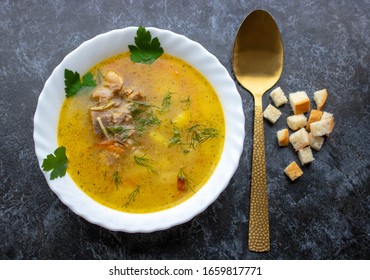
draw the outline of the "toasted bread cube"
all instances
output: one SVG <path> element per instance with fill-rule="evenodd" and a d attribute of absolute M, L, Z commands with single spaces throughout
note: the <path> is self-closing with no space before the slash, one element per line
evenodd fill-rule
<path fill-rule="evenodd" d="M 288 100 L 284 93 L 280 87 L 279 87 L 275 89 L 270 93 L 270 96 L 276 107 L 279 107 L 287 103 L 288 101 Z"/>
<path fill-rule="evenodd" d="M 272 123 L 274 124 L 280 118 L 281 114 L 281 112 L 276 108 L 270 104 L 269 104 L 263 113 L 263 116 Z"/>
<path fill-rule="evenodd" d="M 314 100 L 318 111 L 319 109 L 321 112 L 326 102 L 328 95 L 328 93 L 326 89 L 322 89 L 322 90 L 314 92 Z"/>
<path fill-rule="evenodd" d="M 317 151 L 320 151 L 325 139 L 324 137 L 318 136 L 313 136 L 311 132 L 309 134 L 309 144 L 311 148 Z"/>
<path fill-rule="evenodd" d="M 310 100 L 307 95 L 305 91 L 300 91 L 298 92 L 297 92 L 289 94 L 289 101 L 291 106 L 294 113 L 295 114 L 301 114 L 309 111 L 310 109 Z"/>
<path fill-rule="evenodd" d="M 306 132 L 305 128 L 301 128 L 301 129 L 297 131 L 290 135 L 289 140 L 295 150 L 296 151 L 297 151 L 309 145 L 309 139 L 307 131 Z"/>
<path fill-rule="evenodd" d="M 321 120 L 328 119 L 334 116 L 332 115 L 334 114 L 329 113 L 324 111 L 322 115 Z"/>
<path fill-rule="evenodd" d="M 307 124 L 307 119 L 304 114 L 300 114 L 298 115 L 293 115 L 288 117 L 287 120 L 287 124 L 289 128 L 295 131 L 303 127 Z"/>
<path fill-rule="evenodd" d="M 278 131 L 277 132 L 277 137 L 279 146 L 288 146 L 289 144 L 289 130 L 285 128 L 286 129 L 282 129 Z"/>
<path fill-rule="evenodd" d="M 302 165 L 308 164 L 309 163 L 313 161 L 314 161 L 314 159 L 311 148 L 309 146 L 302 149 L 298 150 L 298 156 Z"/>
<path fill-rule="evenodd" d="M 294 161 L 288 165 L 284 170 L 284 172 L 290 179 L 292 181 L 296 180 L 298 178 L 303 175 L 303 171 L 299 168 L 298 164 Z"/>
<path fill-rule="evenodd" d="M 334 122 L 334 117 L 333 117 L 311 123 L 310 125 L 311 131 L 313 136 L 318 136 L 329 135 L 332 131 L 334 127 L 335 123 Z"/>
<path fill-rule="evenodd" d="M 318 110 L 313 109 L 313 111 L 312 109 L 306 126 L 306 129 L 309 133 L 310 129 L 310 124 L 317 121 L 321 120 L 323 112 Z"/>

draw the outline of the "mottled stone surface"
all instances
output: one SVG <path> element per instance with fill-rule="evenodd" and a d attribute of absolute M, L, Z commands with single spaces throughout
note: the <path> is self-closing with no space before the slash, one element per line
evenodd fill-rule
<path fill-rule="evenodd" d="M 219 1 L 21 1 L 1 0 L 0 5 L 0 90 L 0 259 L 370 259 L 369 130 L 370 103 L 369 88 L 370 4 L 368 0 L 347 1 L 323 0 L 293 1 L 287 0 Z M 286 165 L 297 158 L 291 148 L 278 148 L 275 136 L 276 131 L 285 126 L 284 120 L 290 113 L 289 104 L 282 107 L 283 117 L 273 126 L 265 122 L 267 173 L 271 230 L 271 252 L 262 254 L 252 253 L 247 250 L 247 244 L 252 144 L 253 101 L 250 95 L 238 85 L 246 118 L 246 131 L 245 146 L 238 169 L 227 188 L 215 203 L 204 212 L 189 222 L 162 232 L 147 234 L 129 234 L 109 231 L 88 222 L 73 213 L 50 191 L 38 166 L 33 143 L 33 119 L 38 97 L 47 78 L 64 57 L 84 41 L 111 29 L 141 25 L 168 29 L 186 36 L 200 43 L 218 58 L 231 74 L 231 51 L 237 28 L 246 15 L 256 8 L 266 9 L 274 16 L 281 30 L 285 49 L 285 63 L 282 77 L 278 84 L 288 93 L 305 89 L 311 98 L 314 91 L 326 87 L 330 94 L 326 109 L 336 116 L 336 128 L 319 153 L 314 153 L 315 161 L 304 169 L 304 176 L 292 184 L 282 172 Z M 264 95 L 264 108 L 270 103 L 269 96 Z"/>

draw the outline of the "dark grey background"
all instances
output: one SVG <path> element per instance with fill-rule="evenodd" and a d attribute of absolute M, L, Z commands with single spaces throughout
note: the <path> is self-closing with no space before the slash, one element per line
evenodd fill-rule
<path fill-rule="evenodd" d="M 251 1 L 110 1 L 0 1 L 0 75 L 0 259 L 370 259 L 369 133 L 369 88 L 370 4 L 368 0 Z M 316 161 L 303 169 L 305 175 L 292 184 L 283 173 L 285 166 L 297 158 L 291 148 L 278 148 L 275 136 L 276 130 L 285 126 L 285 119 L 291 112 L 288 104 L 282 108 L 283 117 L 273 126 L 265 122 L 267 172 L 271 233 L 271 251 L 267 253 L 252 253 L 247 250 L 247 244 L 252 143 L 253 101 L 250 94 L 238 85 L 246 118 L 246 131 L 245 146 L 238 169 L 227 188 L 215 203 L 204 212 L 189 222 L 162 232 L 147 234 L 131 234 L 109 231 L 86 221 L 73 213 L 51 192 L 40 170 L 34 153 L 33 130 L 33 119 L 38 97 L 47 78 L 66 55 L 86 40 L 113 29 L 142 25 L 167 29 L 184 35 L 200 43 L 218 58 L 234 78 L 231 67 L 231 52 L 237 28 L 247 14 L 257 8 L 267 9 L 274 17 L 281 30 L 285 49 L 284 71 L 278 84 L 287 93 L 305 89 L 311 98 L 314 91 L 326 87 L 330 94 L 325 110 L 335 114 L 336 128 L 320 152 L 314 154 Z M 264 108 L 270 103 L 267 93 L 264 97 Z"/>

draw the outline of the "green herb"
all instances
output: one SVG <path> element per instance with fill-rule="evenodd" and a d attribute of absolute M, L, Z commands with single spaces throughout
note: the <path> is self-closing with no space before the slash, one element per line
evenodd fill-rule
<path fill-rule="evenodd" d="M 92 87 L 96 86 L 96 82 L 92 73 L 90 72 L 83 76 L 82 81 L 82 83 L 80 79 L 80 75 L 78 72 L 74 72 L 70 70 L 66 69 L 65 70 L 64 74 L 65 82 L 65 87 L 66 97 L 70 97 L 75 95 L 82 87 Z"/>
<path fill-rule="evenodd" d="M 54 152 L 54 155 L 52 154 L 47 155 L 47 156 L 43 161 L 42 167 L 44 171 L 49 172 L 47 171 L 51 171 L 50 178 L 51 180 L 55 179 L 59 177 L 63 177 L 66 173 L 66 170 L 68 166 L 68 160 L 66 154 L 66 149 L 64 146 L 60 146 L 62 147 L 58 147 Z"/>
<path fill-rule="evenodd" d="M 177 176 L 178 180 L 177 181 L 177 186 L 178 190 L 183 191 L 188 191 L 189 189 L 193 192 L 195 193 L 194 189 L 192 188 L 188 177 L 185 173 L 183 169 L 184 168 L 181 168 Z"/>
<path fill-rule="evenodd" d="M 146 167 L 148 171 L 152 172 L 157 174 L 157 172 L 153 166 L 154 160 L 144 157 L 147 155 L 145 154 L 141 157 L 134 155 L 134 159 L 136 163 L 137 164 L 141 166 Z"/>
<path fill-rule="evenodd" d="M 117 169 L 113 174 L 113 181 L 117 189 L 121 184 L 121 177 L 120 179 Z"/>
<path fill-rule="evenodd" d="M 188 154 L 191 149 L 196 149 L 197 146 L 203 143 L 209 139 L 217 137 L 218 133 L 217 129 L 209 127 L 205 127 L 199 124 L 196 124 L 182 131 L 181 131 L 173 124 L 173 129 L 174 133 L 172 137 L 169 141 L 168 147 L 173 147 L 171 146 L 177 145 L 181 146 L 184 154 Z"/>
<path fill-rule="evenodd" d="M 217 129 L 204 127 L 198 124 L 195 125 L 187 129 L 188 133 L 188 135 L 190 135 L 191 140 L 190 145 L 194 150 L 196 146 L 201 144 L 207 140 L 218 136 L 218 132 Z"/>
<path fill-rule="evenodd" d="M 133 129 L 122 126 L 109 126 L 105 128 L 107 129 L 106 130 L 110 133 L 114 134 L 115 133 L 124 133 L 129 131 Z"/>
<path fill-rule="evenodd" d="M 190 96 L 188 96 L 187 99 L 184 99 L 179 102 L 184 103 L 186 111 L 187 110 L 191 109 L 190 108 L 191 101 L 190 100 Z"/>
<path fill-rule="evenodd" d="M 156 37 L 152 39 L 151 33 L 144 28 L 146 27 L 139 26 L 137 31 L 137 35 L 135 38 L 135 42 L 136 46 L 134 45 L 130 45 L 128 46 L 131 53 L 130 58 L 132 62 L 138 63 L 151 64 L 162 55 L 164 51 L 160 44 L 159 39 Z"/>
<path fill-rule="evenodd" d="M 108 133 L 112 134 L 115 139 L 120 141 L 123 142 L 127 141 L 132 134 L 128 133 L 132 130 L 131 128 L 127 128 L 123 126 L 110 126 L 106 128 L 106 129 Z"/>
<path fill-rule="evenodd" d="M 164 96 L 163 102 L 162 100 L 162 105 L 161 112 L 163 112 L 168 111 L 171 104 L 171 101 L 173 93 L 169 92 Z"/>
<path fill-rule="evenodd" d="M 135 118 L 139 116 L 141 114 L 145 112 L 150 108 L 153 107 L 157 107 L 157 106 L 149 104 L 148 102 L 144 101 L 130 101 L 132 102 L 131 109 L 130 108 L 133 117 Z"/>
<path fill-rule="evenodd" d="M 136 200 L 136 198 L 140 192 L 140 190 L 141 186 L 139 184 L 136 189 L 129 195 L 128 200 L 125 205 L 125 207 L 127 207 L 131 204 L 130 203 Z"/>
<path fill-rule="evenodd" d="M 182 141 L 181 137 L 181 133 L 178 131 L 176 132 L 175 132 L 173 136 L 169 141 L 168 147 L 171 147 L 175 145 L 180 145 Z"/>
<path fill-rule="evenodd" d="M 103 83 L 104 81 L 104 77 L 102 73 L 101 69 L 98 69 L 96 75 L 96 83 L 99 84 Z"/>
<path fill-rule="evenodd" d="M 139 118 L 137 118 L 136 123 L 136 127 L 138 131 L 142 133 L 143 132 L 145 131 L 147 126 L 152 126 L 159 125 L 161 122 L 154 114 L 152 111 L 148 113 L 147 112 L 146 116 Z"/>

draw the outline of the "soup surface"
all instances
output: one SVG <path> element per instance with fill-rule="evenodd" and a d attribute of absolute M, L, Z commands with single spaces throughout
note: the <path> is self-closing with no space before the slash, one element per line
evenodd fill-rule
<path fill-rule="evenodd" d="M 85 193 L 98 202 L 108 207 L 125 212 L 138 213 L 145 213 L 158 211 L 172 207 L 189 198 L 205 184 L 215 169 L 221 155 L 224 143 L 225 127 L 223 111 L 215 91 L 206 79 L 195 69 L 181 59 L 165 54 L 150 65 L 131 62 L 129 53 L 124 53 L 99 63 L 91 69 L 97 83 L 95 88 L 82 90 L 75 96 L 65 99 L 59 119 L 58 136 L 59 145 L 65 146 L 69 161 L 68 172 L 76 183 Z"/>

